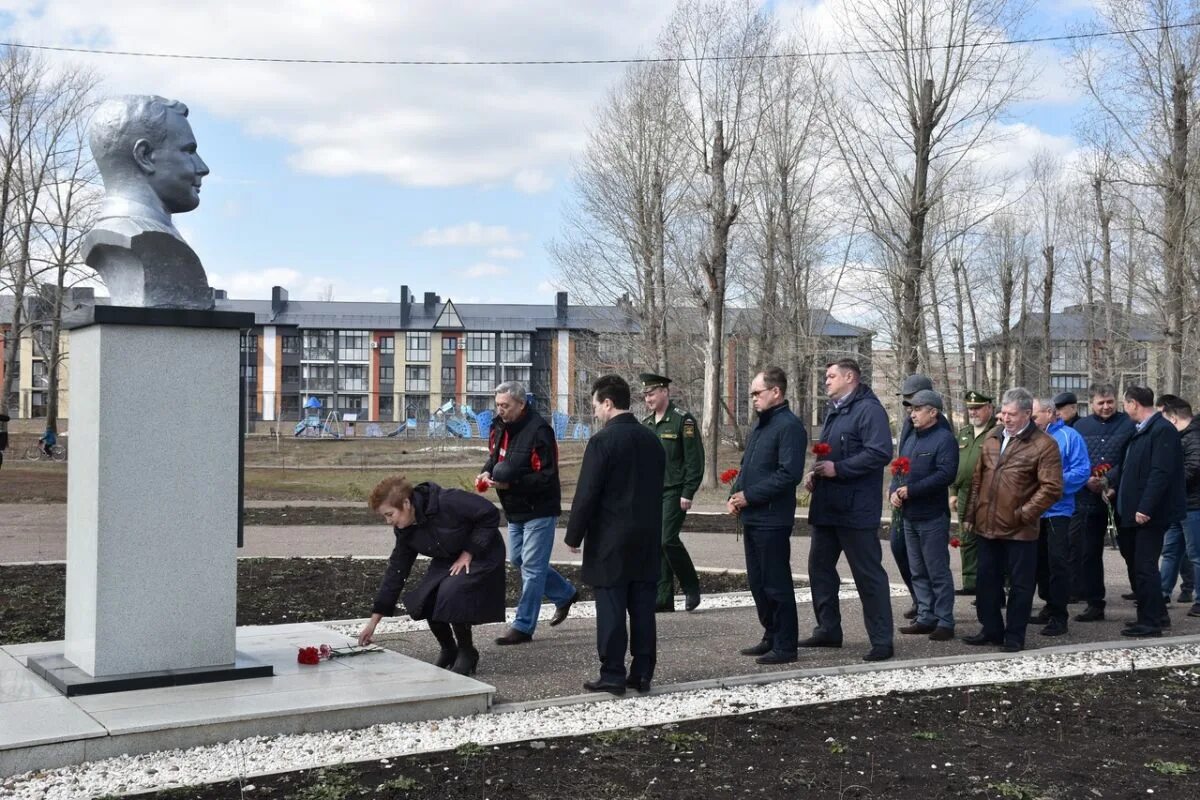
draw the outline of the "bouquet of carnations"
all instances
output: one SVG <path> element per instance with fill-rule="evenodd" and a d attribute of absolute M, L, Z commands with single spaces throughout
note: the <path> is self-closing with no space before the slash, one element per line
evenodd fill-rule
<path fill-rule="evenodd" d="M 898 481 L 899 486 L 904 486 L 911 469 L 911 463 L 909 458 L 905 457 L 898 457 L 891 463 L 890 468 L 891 473 Z M 893 532 L 897 530 L 902 523 L 903 513 L 903 507 L 893 507 L 891 526 Z"/>
<path fill-rule="evenodd" d="M 722 472 L 719 477 L 722 484 L 731 486 L 737 479 L 740 474 L 740 470 L 736 468 L 731 468 Z M 739 513 L 735 518 L 735 529 L 736 539 L 739 539 L 742 531 L 742 521 Z"/>
<path fill-rule="evenodd" d="M 315 665 L 324 660 L 361 655 L 366 653 L 383 652 L 383 648 L 374 645 L 364 646 L 354 645 L 334 648 L 327 644 L 299 648 L 297 659 L 298 663 L 308 665 Z"/>
<path fill-rule="evenodd" d="M 1109 547 L 1117 550 L 1117 527 L 1115 509 L 1108 495 L 1111 486 L 1107 475 L 1112 470 L 1113 466 L 1105 461 L 1092 468 L 1091 477 L 1099 479 L 1101 483 L 1101 495 L 1105 504 L 1107 515 L 1107 526 L 1106 530 Z"/>

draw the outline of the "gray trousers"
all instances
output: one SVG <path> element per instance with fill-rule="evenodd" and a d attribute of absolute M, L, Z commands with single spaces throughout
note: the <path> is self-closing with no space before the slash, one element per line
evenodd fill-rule
<path fill-rule="evenodd" d="M 815 636 L 839 642 L 843 639 L 839 597 L 839 579 L 836 565 L 844 552 L 862 604 L 865 625 L 871 646 L 893 646 L 893 621 L 888 578 L 882 566 L 882 552 L 877 528 L 863 529 L 817 526 L 812 528 L 808 567 L 816 623 Z"/>

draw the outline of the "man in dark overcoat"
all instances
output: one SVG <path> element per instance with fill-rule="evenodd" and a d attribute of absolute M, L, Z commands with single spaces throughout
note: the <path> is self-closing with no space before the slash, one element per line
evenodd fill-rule
<path fill-rule="evenodd" d="M 627 685 L 641 692 L 649 691 L 656 660 L 655 605 L 661 558 L 662 500 L 666 462 L 665 452 L 657 436 L 630 413 L 631 395 L 629 384 L 618 375 L 604 375 L 592 385 L 593 414 L 604 427 L 587 443 L 564 541 L 575 552 L 583 551 L 581 579 L 595 588 L 598 655 L 601 663 L 599 680 L 584 682 L 586 690 L 624 694 Z M 628 674 L 624 665 L 627 646 L 632 658 Z"/>

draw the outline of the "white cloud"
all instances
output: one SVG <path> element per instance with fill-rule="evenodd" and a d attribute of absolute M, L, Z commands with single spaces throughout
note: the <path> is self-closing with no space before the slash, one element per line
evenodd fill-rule
<path fill-rule="evenodd" d="M 382 302 L 394 300 L 391 289 L 382 287 L 365 287 L 351 283 L 345 280 L 318 275 L 312 276 L 304 275 L 294 269 L 283 267 L 277 267 L 254 271 L 242 271 L 225 274 L 209 273 L 209 284 L 215 288 L 225 290 L 231 299 L 261 300 L 270 298 L 272 287 L 281 286 L 288 290 L 290 300 L 313 300 L 324 299 L 331 287 L 334 301 L 371 301 Z"/>
<path fill-rule="evenodd" d="M 492 248 L 487 251 L 487 257 L 492 259 L 509 260 L 517 260 L 523 258 L 525 253 L 522 249 L 510 246 L 505 246 L 501 247 L 496 247 Z"/>
<path fill-rule="evenodd" d="M 548 295 L 553 295 L 562 290 L 562 288 L 552 281 L 547 280 L 539 283 L 536 288 L 537 294 Z"/>
<path fill-rule="evenodd" d="M 525 234 L 515 234 L 506 225 L 484 225 L 475 221 L 447 227 L 427 229 L 416 238 L 415 243 L 426 247 L 449 246 L 456 247 L 509 245 L 527 238 Z"/>
<path fill-rule="evenodd" d="M 279 138 L 293 147 L 289 161 L 297 169 L 322 175 L 374 175 L 412 186 L 511 185 L 524 192 L 541 192 L 553 185 L 550 177 L 582 146 L 584 126 L 605 89 L 622 71 L 621 65 L 537 66 L 406 66 L 209 62 L 72 55 L 106 77 L 106 91 L 149 92 L 178 97 L 201 112 L 193 115 L 203 153 L 203 117 L 216 114 L 235 121 L 251 134 Z M 563 4 L 550 0 L 494 4 L 455 0 L 412 0 L 400 4 L 350 0 L 336 3 L 302 0 L 284 6 L 267 0 L 220 0 L 189 4 L 174 3 L 161 13 L 148 14 L 141 0 L 48 0 L 11 9 L 7 37 L 40 44 L 230 56 L 330 59 L 495 60 L 630 56 L 650 48 L 672 6 L 655 0 L 619 0 L 603 4 Z"/>
<path fill-rule="evenodd" d="M 486 262 L 480 262 L 469 267 L 463 270 L 462 274 L 468 278 L 499 277 L 508 275 L 510 271 L 507 267 Z"/>

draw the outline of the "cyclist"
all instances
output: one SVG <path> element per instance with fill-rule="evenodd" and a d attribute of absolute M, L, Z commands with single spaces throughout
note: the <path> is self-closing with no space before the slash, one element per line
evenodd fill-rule
<path fill-rule="evenodd" d="M 47 428 L 43 436 L 39 439 L 39 443 L 43 452 L 47 458 L 52 458 L 53 454 L 53 449 L 57 443 L 57 438 L 55 433 L 51 428 Z"/>
<path fill-rule="evenodd" d="M 4 450 L 7 449 L 9 437 L 7 429 L 6 427 L 5 430 L 0 430 L 0 466 L 2 466 Z M 0 423 L 6 424 L 11 420 L 10 416 L 4 412 L 0 412 Z"/>

